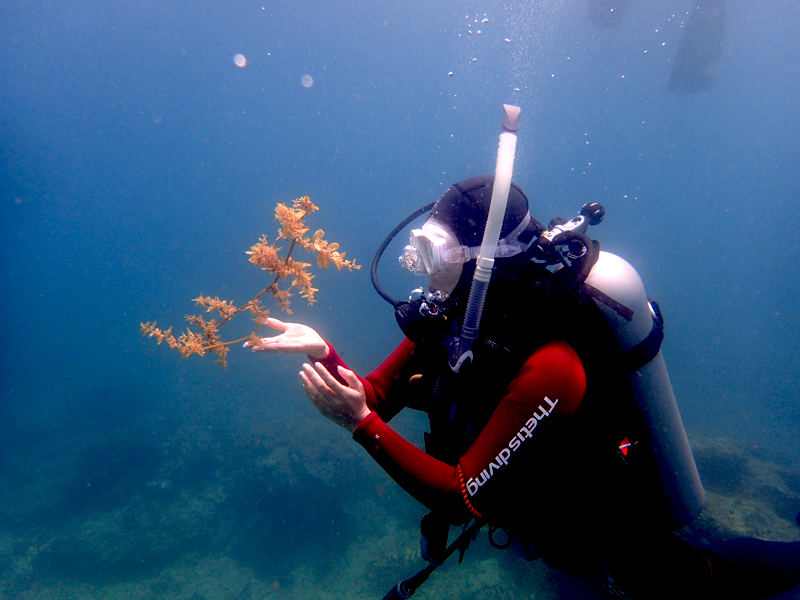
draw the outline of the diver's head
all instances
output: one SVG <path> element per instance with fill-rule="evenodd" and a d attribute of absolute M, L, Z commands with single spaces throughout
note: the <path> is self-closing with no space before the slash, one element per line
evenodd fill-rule
<path fill-rule="evenodd" d="M 450 186 L 434 205 L 428 218 L 421 228 L 412 230 L 409 244 L 405 249 L 400 261 L 403 267 L 417 274 L 429 277 L 429 290 L 440 292 L 445 298 L 451 294 L 461 278 L 465 265 L 478 257 L 491 202 L 494 176 L 484 175 L 470 178 Z M 516 255 L 525 250 L 535 235 L 542 229 L 540 224 L 530 217 L 527 198 L 520 188 L 512 182 L 496 254 L 500 259 Z"/>

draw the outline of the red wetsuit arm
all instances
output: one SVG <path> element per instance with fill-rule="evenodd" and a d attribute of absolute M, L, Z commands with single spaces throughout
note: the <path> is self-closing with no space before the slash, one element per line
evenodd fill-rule
<path fill-rule="evenodd" d="M 401 487 L 430 509 L 445 508 L 452 514 L 460 509 L 465 516 L 467 509 L 481 511 L 481 487 L 489 477 L 489 471 L 507 467 L 512 454 L 524 443 L 528 447 L 536 447 L 538 440 L 552 439 L 552 431 L 563 425 L 565 419 L 576 411 L 585 394 L 586 382 L 583 366 L 575 351 L 565 341 L 549 342 L 536 350 L 526 361 L 476 441 L 454 467 L 432 457 L 408 442 L 387 426 L 376 412 L 365 418 L 355 431 L 354 437 Z"/>

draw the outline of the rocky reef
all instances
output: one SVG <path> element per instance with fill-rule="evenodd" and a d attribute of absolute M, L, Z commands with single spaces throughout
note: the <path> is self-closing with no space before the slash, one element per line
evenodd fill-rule
<path fill-rule="evenodd" d="M 206 422 L 187 424 L 149 440 L 138 429 L 135 436 L 88 444 L 67 462 L 39 470 L 48 477 L 35 483 L 36 503 L 20 487 L 3 494 L 1 507 L 7 517 L 0 531 L 0 596 L 7 600 L 92 599 L 202 600 L 264 598 L 380 598 L 397 582 L 424 566 L 418 554 L 418 519 L 423 509 L 410 500 L 338 429 L 303 412 L 244 433 L 236 427 L 209 426 Z M 742 535 L 782 541 L 800 540 L 800 528 L 794 520 L 800 508 L 800 462 L 770 456 L 762 449 L 707 435 L 692 435 L 693 450 L 709 497 L 706 511 L 680 534 L 698 546 Z M 583 582 L 567 578 L 540 561 L 526 562 L 519 555 L 490 548 L 483 531 L 468 550 L 463 566 L 453 559 L 418 592 L 419 598 L 466 598 L 519 599 L 599 598 L 599 594 Z M 307 443 L 297 444 L 297 431 L 302 431 Z"/>
<path fill-rule="evenodd" d="M 706 435 L 691 435 L 694 456 L 707 494 L 707 506 L 702 515 L 680 533 L 691 542 L 700 545 L 737 537 L 754 537 L 775 541 L 800 541 L 800 529 L 796 520 L 800 511 L 800 457 L 780 457 L 773 455 L 756 445 L 738 445 L 727 439 Z"/>

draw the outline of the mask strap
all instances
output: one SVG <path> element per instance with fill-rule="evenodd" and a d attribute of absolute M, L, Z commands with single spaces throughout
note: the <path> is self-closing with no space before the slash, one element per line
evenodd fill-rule
<path fill-rule="evenodd" d="M 530 213 L 528 212 L 518 226 L 511 232 L 506 236 L 500 240 L 499 244 L 504 244 L 514 245 L 518 244 L 518 237 L 522 232 L 526 230 L 530 223 L 531 219 Z"/>

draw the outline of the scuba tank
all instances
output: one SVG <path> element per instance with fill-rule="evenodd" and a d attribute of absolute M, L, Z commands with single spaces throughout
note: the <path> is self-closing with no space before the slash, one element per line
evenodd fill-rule
<path fill-rule="evenodd" d="M 659 522 L 666 523 L 674 530 L 688 524 L 699 515 L 705 504 L 704 492 L 678 408 L 660 345 L 663 334 L 663 322 L 657 303 L 649 302 L 639 275 L 627 261 L 613 254 L 601 251 L 583 286 L 599 308 L 628 358 L 635 401 L 641 417 L 646 425 L 649 442 L 636 452 L 647 453 L 646 459 L 656 471 L 662 486 L 650 486 L 641 491 L 647 496 L 636 500 L 652 507 L 653 517 Z M 616 304 L 629 310 L 622 312 Z"/>
<path fill-rule="evenodd" d="M 641 278 L 629 263 L 616 255 L 599 250 L 599 245 L 584 235 L 589 226 L 599 224 L 606 214 L 601 204 L 585 204 L 578 217 L 566 222 L 556 218 L 532 245 L 531 250 L 536 260 L 547 265 L 557 265 L 553 272 L 565 288 L 583 292 L 590 297 L 601 313 L 622 350 L 629 369 L 636 411 L 634 427 L 643 439 L 635 440 L 637 471 L 647 485 L 637 486 L 637 502 L 648 507 L 648 519 L 674 530 L 689 524 L 699 515 L 705 505 L 705 495 L 682 421 L 661 350 L 663 335 L 663 319 L 657 303 L 648 299 Z M 631 443 L 620 449 L 625 457 Z"/>

